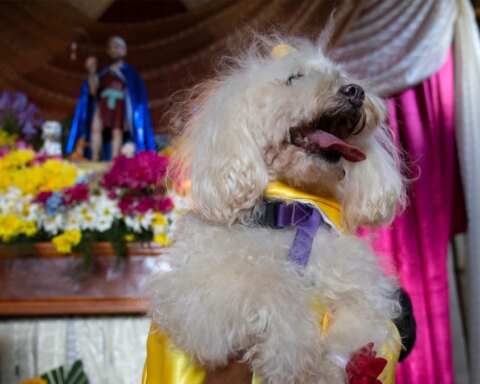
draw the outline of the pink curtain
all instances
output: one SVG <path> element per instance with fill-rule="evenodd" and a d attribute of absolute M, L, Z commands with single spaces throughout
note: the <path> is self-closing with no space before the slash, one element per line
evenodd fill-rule
<path fill-rule="evenodd" d="M 466 220 L 454 134 L 454 85 L 453 56 L 451 52 L 440 71 L 420 84 L 404 91 L 388 100 L 390 123 L 409 163 L 409 175 L 418 177 L 409 187 L 409 206 L 394 222 L 391 227 L 378 230 L 373 237 L 375 247 L 399 273 L 401 283 L 411 297 L 417 322 L 417 341 L 413 352 L 399 367 L 397 374 L 397 384 L 415 384 L 442 383 L 449 384 L 454 382 L 450 333 L 447 269 L 447 246 L 453 232 L 461 230 Z"/>

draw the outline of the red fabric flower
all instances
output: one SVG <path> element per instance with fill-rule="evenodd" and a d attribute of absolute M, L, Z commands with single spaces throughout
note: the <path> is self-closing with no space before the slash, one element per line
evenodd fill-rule
<path fill-rule="evenodd" d="M 376 357 L 376 353 L 373 349 L 373 343 L 368 344 L 352 354 L 349 362 L 346 367 L 346 371 L 349 384 L 382 384 L 378 377 L 381 373 L 387 364 L 387 359 Z"/>

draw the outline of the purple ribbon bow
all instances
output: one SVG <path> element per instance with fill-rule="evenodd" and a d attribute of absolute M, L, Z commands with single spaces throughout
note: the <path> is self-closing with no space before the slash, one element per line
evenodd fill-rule
<path fill-rule="evenodd" d="M 293 243 L 289 251 L 288 260 L 289 260 L 304 268 L 306 267 L 310 256 L 313 240 L 315 235 L 323 221 L 322 215 L 316 208 L 310 205 L 302 203 L 296 203 L 290 204 L 282 203 L 278 205 L 277 216 L 277 227 L 281 227 L 296 226 L 296 232 Z"/>

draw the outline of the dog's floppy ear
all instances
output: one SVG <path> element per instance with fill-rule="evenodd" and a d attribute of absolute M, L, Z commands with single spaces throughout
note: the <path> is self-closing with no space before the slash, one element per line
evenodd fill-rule
<path fill-rule="evenodd" d="M 241 84 L 228 84 L 226 80 L 218 82 L 212 87 L 207 86 L 197 100 L 196 110 L 188 122 L 186 131 L 180 141 L 180 156 L 183 162 L 183 166 L 188 168 L 186 172 L 191 181 L 191 193 L 194 209 L 209 221 L 231 224 L 243 216 L 246 211 L 251 209 L 262 195 L 268 182 L 267 171 L 260 148 L 262 137 L 256 125 L 254 106 L 250 105 Z"/>
<path fill-rule="evenodd" d="M 356 163 L 352 163 L 346 170 L 346 176 L 342 183 L 342 205 L 344 212 L 344 220 L 347 228 L 354 229 L 358 226 L 374 226 L 391 222 L 395 215 L 397 208 L 404 206 L 406 201 L 405 186 L 404 179 L 401 174 L 399 156 L 391 136 L 386 127 L 382 126 L 367 138 L 362 147 L 367 156 L 366 160 Z"/>

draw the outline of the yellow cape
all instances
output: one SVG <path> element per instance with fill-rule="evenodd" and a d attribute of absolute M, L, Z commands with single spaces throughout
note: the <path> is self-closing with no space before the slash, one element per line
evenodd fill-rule
<path fill-rule="evenodd" d="M 196 365 L 172 344 L 166 335 L 152 325 L 147 342 L 147 355 L 142 378 L 142 384 L 204 384 L 206 373 L 205 369 Z M 314 203 L 325 216 L 338 230 L 342 231 L 342 223 L 341 210 L 339 204 L 332 200 L 308 194 L 279 182 L 271 182 L 264 193 L 267 197 Z M 400 351 L 400 336 L 396 328 L 392 323 L 392 339 L 396 341 L 390 345 L 382 345 L 376 348 L 378 356 L 386 359 L 388 363 L 379 378 L 383 384 L 394 384 L 395 371 Z M 329 317 L 322 305 L 316 301 L 311 305 L 319 315 L 319 328 L 322 335 L 328 332 Z M 251 384 L 261 384 L 260 379 L 254 373 Z"/>

